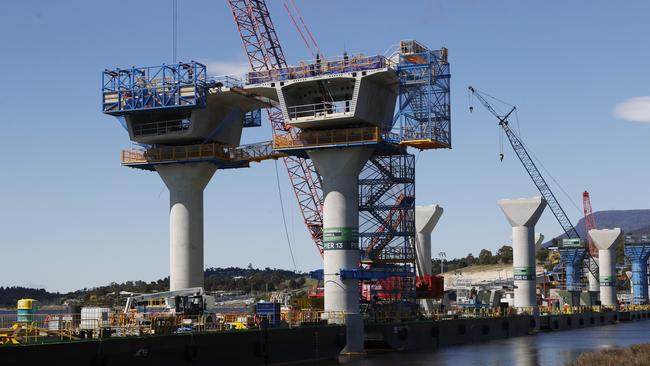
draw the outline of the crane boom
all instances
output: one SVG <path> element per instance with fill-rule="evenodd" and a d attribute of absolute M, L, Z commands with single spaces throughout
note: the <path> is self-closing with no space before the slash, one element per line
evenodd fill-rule
<path fill-rule="evenodd" d="M 484 97 L 471 86 L 467 88 L 480 102 L 483 106 L 499 120 L 499 125 L 501 126 L 509 140 L 513 149 L 542 196 L 543 196 L 552 212 L 569 239 L 580 239 L 580 236 L 574 226 L 571 222 L 555 196 L 527 151 L 523 143 L 512 129 L 509 127 L 508 118 L 517 108 L 513 106 L 507 114 L 503 116 L 499 115 L 496 111 Z M 598 266 L 587 250 L 587 266 L 590 272 L 598 279 L 599 273 Z"/>
<path fill-rule="evenodd" d="M 585 227 L 587 232 L 587 238 L 589 247 L 589 251 L 592 256 L 598 257 L 598 248 L 594 244 L 591 238 L 588 233 L 590 231 L 588 230 L 597 229 L 597 227 L 590 200 L 590 195 L 588 191 L 583 191 L 583 207 Z"/>
<path fill-rule="evenodd" d="M 265 1 L 261 0 L 229 0 L 229 4 L 251 67 L 252 71 L 269 70 L 287 67 L 287 63 Z M 306 226 L 321 255 L 323 254 L 322 233 L 322 192 L 319 178 L 311 160 L 291 156 L 282 158 L 286 168 Z M 277 108 L 268 109 L 268 114 L 274 134 L 297 133 L 296 129 L 285 124 L 281 111 Z"/>

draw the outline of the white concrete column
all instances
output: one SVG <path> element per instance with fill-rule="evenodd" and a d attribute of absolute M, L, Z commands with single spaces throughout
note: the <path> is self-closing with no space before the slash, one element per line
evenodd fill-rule
<path fill-rule="evenodd" d="M 615 252 L 617 244 L 623 236 L 623 231 L 619 228 L 613 229 L 602 229 L 598 230 L 594 229 L 588 231 L 595 246 L 599 249 L 599 271 L 600 293 L 601 304 L 605 306 L 617 306 L 616 281 L 616 257 Z"/>
<path fill-rule="evenodd" d="M 374 150 L 367 147 L 353 147 L 351 148 L 331 148 L 307 151 L 321 177 L 324 197 L 323 210 L 324 282 L 324 311 L 329 312 L 341 312 L 345 314 L 347 344 L 342 353 L 358 353 L 364 351 L 363 340 L 363 321 L 360 313 L 359 292 L 359 281 L 355 279 L 341 280 L 340 270 L 358 270 L 360 262 L 358 235 L 359 222 L 358 217 L 358 175 Z M 334 317 L 330 322 L 341 321 Z"/>
<path fill-rule="evenodd" d="M 508 220 L 512 227 L 513 247 L 513 269 L 515 289 L 514 292 L 514 299 L 515 307 L 537 307 L 536 294 L 535 234 L 534 227 L 546 206 L 546 201 L 541 197 L 531 197 L 533 198 L 509 199 L 498 200 L 498 204 Z"/>
<path fill-rule="evenodd" d="M 598 278 L 594 276 L 591 272 L 592 271 L 587 271 L 588 283 L 588 290 L 591 292 L 598 292 L 600 289 Z M 588 260 L 592 260 L 596 262 L 597 265 L 598 263 L 598 258 L 593 258 Z"/>
<path fill-rule="evenodd" d="M 169 190 L 170 194 L 170 291 L 193 287 L 203 287 L 204 281 L 203 242 L 204 238 L 203 209 L 203 191 L 216 170 L 216 165 L 209 163 L 193 163 L 189 164 L 156 165 L 156 169 Z"/>
<path fill-rule="evenodd" d="M 443 213 L 443 208 L 437 205 L 431 205 L 427 206 L 416 206 L 415 211 L 416 245 L 416 272 L 417 276 L 431 276 L 432 272 L 431 234 Z M 420 299 L 420 305 L 426 314 L 431 314 L 433 307 L 433 299 Z"/>

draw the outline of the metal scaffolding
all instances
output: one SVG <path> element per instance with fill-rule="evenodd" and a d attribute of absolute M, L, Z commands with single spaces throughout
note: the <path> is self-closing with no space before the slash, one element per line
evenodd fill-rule
<path fill-rule="evenodd" d="M 399 121 L 401 144 L 420 149 L 451 148 L 451 119 L 450 96 L 450 68 L 447 58 L 448 53 L 446 48 L 432 51 L 414 40 L 400 42 L 399 60 L 395 68 L 399 78 L 399 91 L 398 110 L 396 117 Z"/>
<path fill-rule="evenodd" d="M 370 159 L 361 172 L 359 179 L 359 236 L 362 261 L 369 271 L 401 274 L 384 278 L 380 274 L 367 281 L 371 288 L 375 289 L 379 298 L 389 300 L 413 300 L 415 296 L 415 176 L 415 160 L 413 154 L 405 153 L 394 155 L 377 155 Z"/>
<path fill-rule="evenodd" d="M 206 106 L 207 84 L 206 69 L 205 65 L 193 61 L 188 63 L 181 63 L 149 67 L 136 67 L 125 69 L 105 70 L 102 75 L 103 113 L 118 116 L 138 111 L 160 109 L 187 109 L 202 108 Z"/>

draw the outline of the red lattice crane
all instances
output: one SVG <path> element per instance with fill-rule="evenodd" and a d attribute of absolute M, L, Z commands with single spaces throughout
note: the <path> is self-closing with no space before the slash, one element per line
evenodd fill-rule
<path fill-rule="evenodd" d="M 239 31 L 246 54 L 252 71 L 270 70 L 284 68 L 288 66 L 266 4 L 264 0 L 229 0 L 229 4 Z M 322 235 L 322 206 L 323 200 L 320 179 L 311 160 L 291 156 L 283 158 L 285 165 L 305 223 L 321 255 L 323 254 Z M 279 134 L 297 134 L 297 129 L 285 125 L 281 111 L 277 108 L 268 109 L 268 114 L 274 135 Z"/>
<path fill-rule="evenodd" d="M 585 226 L 587 232 L 588 244 L 589 251 L 592 257 L 598 257 L 598 248 L 594 244 L 589 234 L 589 230 L 597 229 L 597 227 L 593 213 L 591 204 L 590 199 L 590 195 L 588 191 L 583 191 L 583 206 Z"/>

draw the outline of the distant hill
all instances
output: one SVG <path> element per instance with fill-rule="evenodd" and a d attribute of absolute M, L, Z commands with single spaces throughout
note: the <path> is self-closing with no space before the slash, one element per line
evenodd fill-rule
<path fill-rule="evenodd" d="M 100 304 L 105 305 L 115 301 L 115 294 L 121 291 L 144 293 L 150 292 L 167 291 L 169 287 L 169 277 L 149 282 L 141 281 L 129 281 L 119 284 L 114 282 L 109 285 L 91 288 L 87 288 L 67 293 L 49 292 L 44 289 L 36 289 L 21 287 L 0 287 L 0 307 L 11 308 L 16 307 L 16 301 L 21 298 L 32 298 L 40 301 L 41 305 L 60 305 L 65 299 L 74 299 L 79 300 L 86 304 Z M 237 290 L 245 292 L 272 291 L 282 288 L 296 289 L 301 287 L 305 282 L 305 274 L 287 270 L 266 268 L 258 269 L 249 265 L 248 268 L 231 267 L 227 268 L 207 268 L 204 272 L 205 279 L 204 284 L 205 291 L 230 291 Z"/>
<path fill-rule="evenodd" d="M 598 211 L 593 214 L 598 228 L 621 228 L 625 233 L 632 234 L 650 234 L 650 209 L 638 209 L 634 210 L 612 210 Z M 582 238 L 586 238 L 586 232 L 584 218 L 581 218 L 575 227 L 577 231 Z M 565 233 L 543 244 L 546 247 L 550 246 L 556 241 L 567 237 Z"/>

